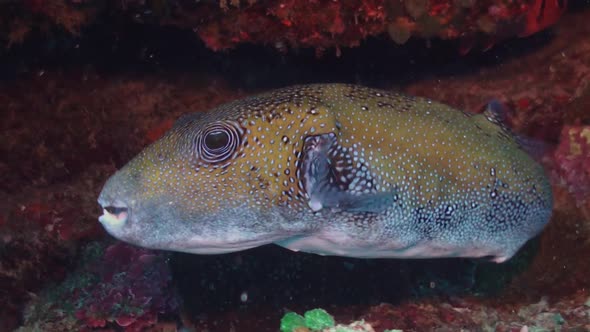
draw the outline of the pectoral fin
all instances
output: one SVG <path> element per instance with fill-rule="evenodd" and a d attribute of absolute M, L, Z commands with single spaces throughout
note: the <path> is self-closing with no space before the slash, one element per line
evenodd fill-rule
<path fill-rule="evenodd" d="M 361 163 L 353 164 L 350 150 L 339 145 L 335 133 L 331 133 L 322 135 L 310 136 L 305 140 L 299 174 L 303 179 L 304 189 L 307 194 L 309 207 L 314 211 L 319 211 L 327 208 L 353 212 L 367 212 L 378 213 L 390 207 L 397 199 L 397 193 L 393 191 L 380 191 L 372 174 L 367 166 Z"/>

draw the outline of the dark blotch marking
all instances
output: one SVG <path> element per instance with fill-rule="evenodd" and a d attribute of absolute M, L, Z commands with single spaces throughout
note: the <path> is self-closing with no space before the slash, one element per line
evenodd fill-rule
<path fill-rule="evenodd" d="M 379 108 L 383 108 L 385 107 L 393 109 L 395 109 L 395 106 L 390 103 L 384 102 L 378 102 L 377 105 Z"/>

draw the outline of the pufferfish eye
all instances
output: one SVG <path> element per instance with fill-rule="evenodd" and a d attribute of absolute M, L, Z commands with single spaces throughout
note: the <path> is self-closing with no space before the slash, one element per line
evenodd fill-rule
<path fill-rule="evenodd" d="M 241 143 L 242 135 L 242 131 L 238 124 L 226 122 L 217 122 L 211 124 L 204 129 L 201 134 L 196 137 L 196 152 L 199 159 L 207 163 L 213 164 L 222 162 L 228 160 L 234 154 Z"/>
<path fill-rule="evenodd" d="M 213 151 L 225 148 L 228 145 L 230 138 L 227 132 L 219 130 L 221 131 L 213 131 L 207 134 L 204 139 L 205 147 L 209 150 Z"/>

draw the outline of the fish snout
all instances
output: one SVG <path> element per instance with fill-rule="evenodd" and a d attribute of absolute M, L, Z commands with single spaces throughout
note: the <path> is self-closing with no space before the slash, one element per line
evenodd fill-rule
<path fill-rule="evenodd" d="M 131 209 L 128 204 L 120 200 L 106 200 L 101 197 L 98 201 L 101 206 L 103 210 L 103 214 L 99 218 L 99 222 L 109 231 L 115 231 L 120 229 L 126 224 L 130 217 Z"/>
<path fill-rule="evenodd" d="M 99 221 L 107 231 L 116 237 L 123 234 L 123 227 L 128 224 L 131 218 L 133 200 L 129 200 L 129 191 L 124 189 L 126 188 L 125 181 L 121 181 L 119 174 L 116 174 L 108 179 L 103 188 L 98 198 L 98 204 L 103 208 L 103 213 L 98 219 Z"/>

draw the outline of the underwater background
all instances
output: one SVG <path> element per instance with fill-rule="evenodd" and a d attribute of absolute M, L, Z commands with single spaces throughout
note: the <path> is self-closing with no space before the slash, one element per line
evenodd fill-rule
<path fill-rule="evenodd" d="M 412 0 L 267 0 L 178 1 L 0 0 L 0 331 L 280 331 L 590 331 L 590 1 Z M 172 126 L 173 121 L 184 113 L 205 111 L 223 103 L 268 90 L 295 84 L 325 82 L 352 83 L 427 97 L 476 114 L 493 98 L 509 106 L 507 124 L 517 133 L 549 147 L 540 160 L 551 180 L 554 197 L 554 213 L 546 229 L 508 262 L 500 264 L 474 259 L 358 259 L 295 253 L 274 245 L 223 255 L 195 255 L 148 250 L 120 242 L 107 235 L 96 219 L 102 213 L 96 199 L 106 179 Z"/>

